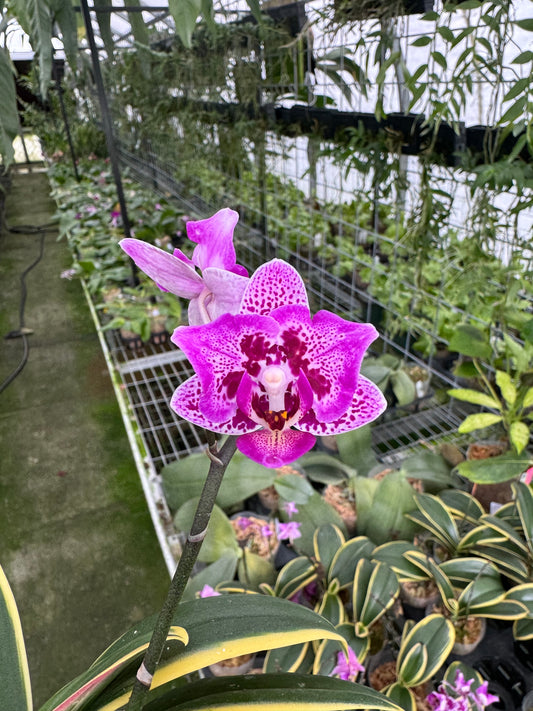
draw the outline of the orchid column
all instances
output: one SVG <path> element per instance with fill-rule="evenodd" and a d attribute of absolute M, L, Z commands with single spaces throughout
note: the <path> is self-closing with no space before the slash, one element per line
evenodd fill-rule
<path fill-rule="evenodd" d="M 120 243 L 128 254 L 162 288 L 189 300 L 189 325 L 176 328 L 171 340 L 185 352 L 196 374 L 178 387 L 170 405 L 183 418 L 210 432 L 228 436 L 219 452 L 213 433 L 208 435 L 211 465 L 194 520 L 164 606 L 129 701 L 128 709 L 142 708 L 142 694 L 148 689 L 165 643 L 174 610 L 178 604 L 199 551 L 222 479 L 235 448 L 265 466 L 275 468 L 291 463 L 313 447 L 317 436 L 340 434 L 373 421 L 387 406 L 379 388 L 358 373 L 366 350 L 378 334 L 373 325 L 353 323 L 324 310 L 311 317 L 304 281 L 292 266 L 277 258 L 263 265 L 248 280 L 245 269 L 236 264 L 232 237 L 239 215 L 226 208 L 207 220 L 187 223 L 187 236 L 197 244 L 190 260 L 178 249 L 172 255 L 138 240 L 126 239 Z"/>

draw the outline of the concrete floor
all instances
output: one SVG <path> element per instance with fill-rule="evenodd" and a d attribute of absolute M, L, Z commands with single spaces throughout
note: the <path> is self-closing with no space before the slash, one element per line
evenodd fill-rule
<path fill-rule="evenodd" d="M 85 669 L 115 638 L 139 619 L 157 611 L 164 598 L 169 578 L 152 526 L 111 383 L 80 283 L 60 278 L 60 273 L 72 263 L 66 242 L 57 242 L 55 231 L 45 234 L 43 259 L 28 273 L 25 324 L 35 332 L 27 338 L 30 346 L 28 362 L 16 379 L 0 394 L 0 561 L 12 586 L 19 608 L 26 641 L 36 709 L 65 683 Z M 23 354 L 22 339 L 4 339 L 5 335 L 19 327 L 20 275 L 39 255 L 39 234 L 15 234 L 4 229 L 0 233 L 0 385 L 15 370 Z M 46 175 L 39 171 L 28 172 L 20 167 L 13 172 L 13 184 L 7 198 L 6 221 L 9 226 L 49 223 L 56 207 L 50 198 Z"/>

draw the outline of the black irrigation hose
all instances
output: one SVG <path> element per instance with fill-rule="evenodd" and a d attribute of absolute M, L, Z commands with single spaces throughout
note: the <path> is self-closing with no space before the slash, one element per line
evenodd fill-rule
<path fill-rule="evenodd" d="M 8 333 L 4 339 L 22 338 L 23 346 L 23 354 L 21 360 L 17 366 L 12 372 L 0 385 L 0 394 L 10 385 L 21 372 L 25 366 L 27 362 L 29 354 L 29 346 L 28 335 L 33 332 L 25 326 L 25 320 L 24 315 L 27 293 L 27 289 L 25 280 L 27 275 L 42 259 L 44 252 L 44 242 L 46 234 L 54 223 L 45 224 L 41 226 L 25 225 L 10 227 L 4 222 L 5 227 L 8 232 L 16 234 L 39 234 L 40 238 L 39 253 L 37 257 L 22 273 L 20 277 L 21 287 L 21 296 L 19 308 L 19 328 Z"/>

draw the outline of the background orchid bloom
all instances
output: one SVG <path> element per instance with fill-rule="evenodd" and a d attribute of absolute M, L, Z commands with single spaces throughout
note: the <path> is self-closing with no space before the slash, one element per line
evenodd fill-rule
<path fill-rule="evenodd" d="M 377 418 L 387 406 L 380 389 L 358 373 L 367 346 L 379 335 L 371 324 L 351 323 L 327 311 L 320 311 L 311 319 L 305 286 L 299 274 L 286 262 L 276 259 L 260 267 L 251 278 L 245 290 L 239 314 L 226 314 L 205 326 L 179 327 L 171 338 L 187 355 L 197 373 L 175 390 L 170 406 L 183 418 L 212 431 L 237 436 L 237 448 L 252 459 L 268 467 L 279 467 L 297 459 L 314 445 L 316 435 L 338 434 L 361 426 Z"/>
<path fill-rule="evenodd" d="M 248 281 L 246 268 L 236 264 L 236 257 L 233 241 L 233 232 L 239 218 L 238 213 L 226 207 L 211 217 L 203 220 L 187 222 L 187 233 L 189 238 L 197 244 L 190 259 L 178 249 L 171 254 L 144 241 L 128 238 L 122 240 L 119 245 L 132 258 L 139 268 L 155 281 L 160 288 L 183 298 L 190 300 L 188 314 L 189 324 L 196 325 L 210 322 L 224 313 L 236 313 L 239 309 L 243 294 Z"/>

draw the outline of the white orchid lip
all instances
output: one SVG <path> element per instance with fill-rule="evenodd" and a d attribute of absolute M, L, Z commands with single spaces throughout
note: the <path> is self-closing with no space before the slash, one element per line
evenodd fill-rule
<path fill-rule="evenodd" d="M 287 387 L 287 383 L 288 379 L 284 369 L 280 366 L 267 366 L 264 370 L 262 375 L 261 382 L 265 390 L 269 400 L 269 407 L 271 411 L 283 411 L 285 408 L 285 395 Z"/>

